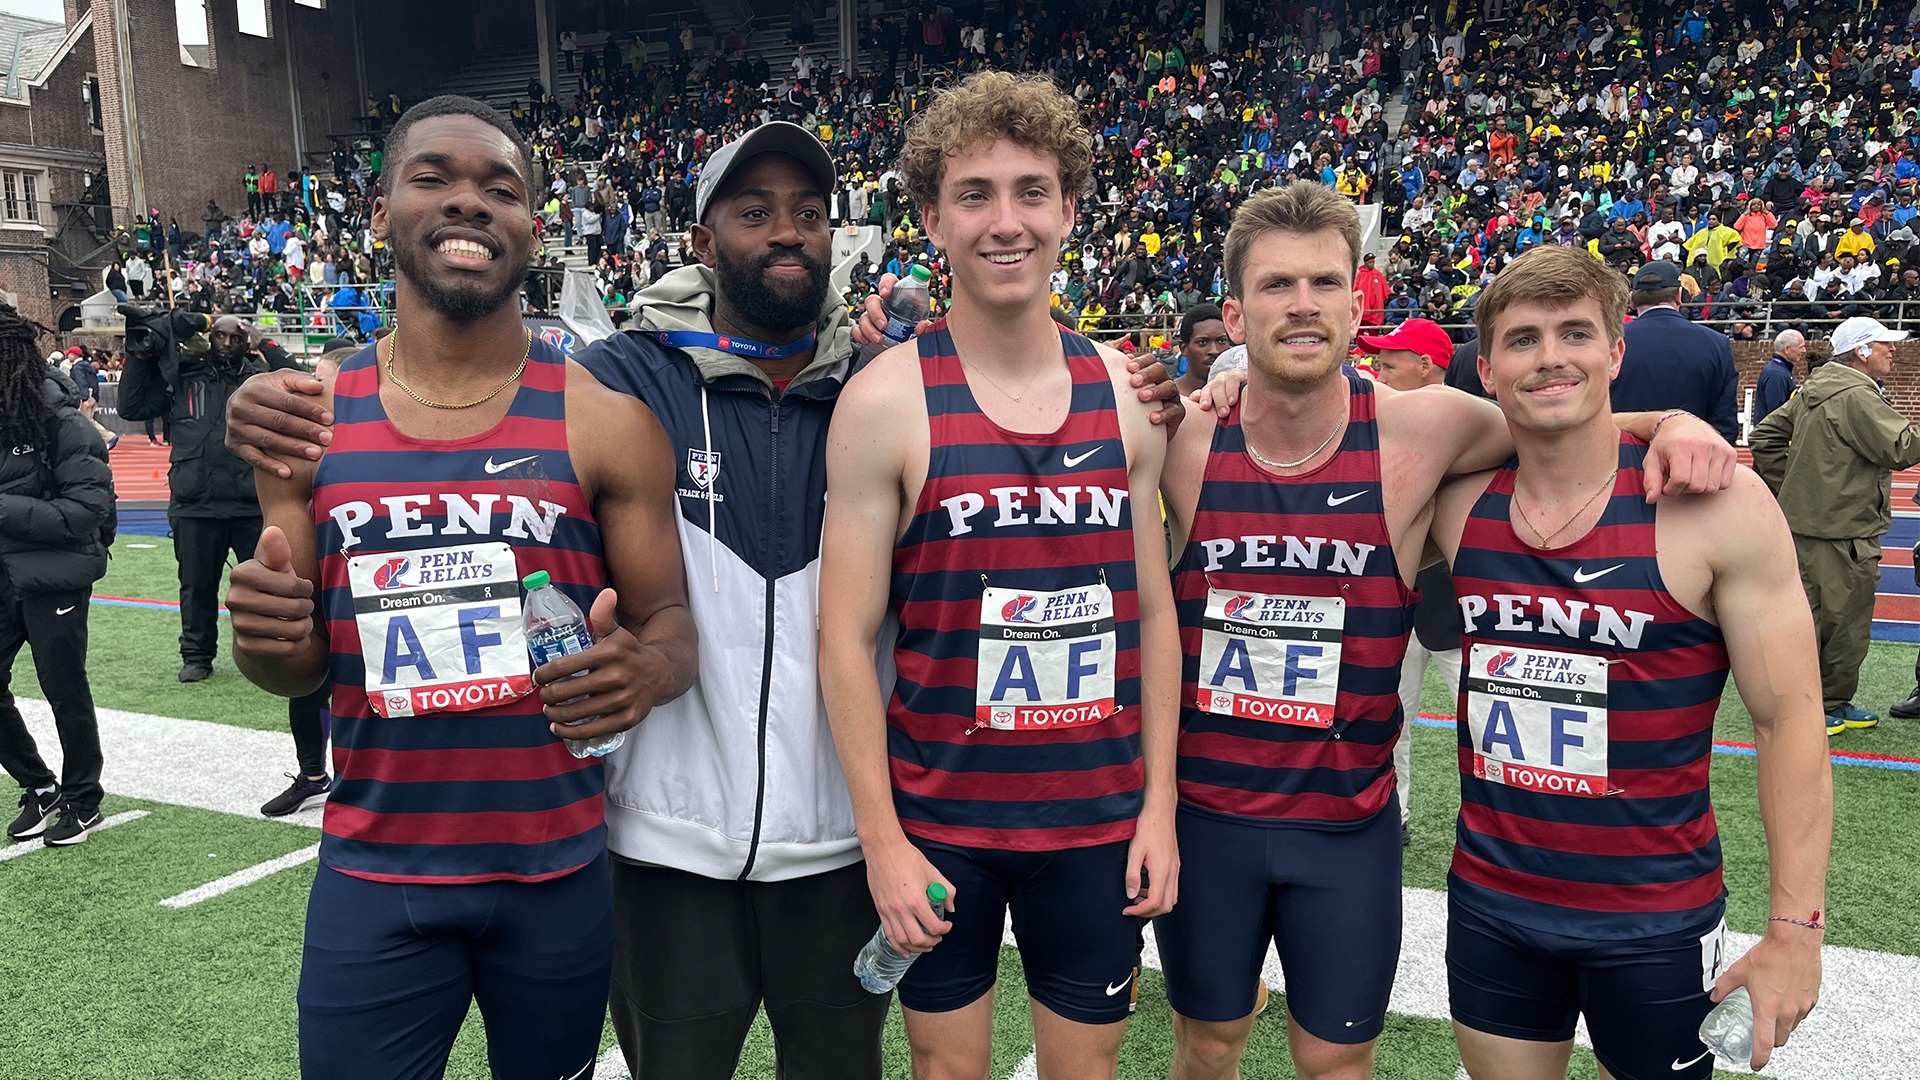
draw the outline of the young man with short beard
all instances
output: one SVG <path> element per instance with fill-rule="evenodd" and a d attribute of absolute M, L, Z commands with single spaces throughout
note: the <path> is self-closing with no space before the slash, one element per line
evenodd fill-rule
<path fill-rule="evenodd" d="M 917 341 L 884 352 L 849 383 L 830 435 L 828 504 L 821 581 L 821 678 L 867 861 L 868 883 L 889 942 L 919 956 L 899 987 L 917 1077 L 984 1077 L 992 1060 L 993 992 L 1008 909 L 1025 965 L 1040 1073 L 1051 1078 L 1114 1078 L 1135 960 L 1137 918 L 1165 912 L 1177 901 L 1171 789 L 1176 687 L 1175 636 L 1154 487 L 1166 445 L 1130 393 L 1126 361 L 1051 320 L 1048 280 L 1090 177 L 1089 139 L 1073 101 L 1044 79 L 983 71 L 942 92 L 909 126 L 901 164 L 929 235 L 952 265 L 952 313 Z M 887 622 L 894 679 L 875 681 L 876 640 Z M 945 909 L 929 907 L 929 885 L 946 886 Z"/>
<path fill-rule="evenodd" d="M 330 686 L 337 786 L 327 806 L 298 986 L 301 1070 L 309 1076 L 437 1076 L 474 1001 L 488 1020 L 489 1059 L 498 1075 L 538 1077 L 589 1074 L 598 1055 L 614 944 L 601 760 L 572 754 L 564 743 L 623 732 L 692 682 L 695 646 L 675 547 L 667 437 L 642 404 L 609 390 L 523 327 L 516 301 L 537 236 L 530 200 L 531 153 L 503 116 L 471 98 L 439 97 L 409 110 L 388 136 L 391 184 L 375 201 L 372 228 L 398 258 L 397 332 L 349 358 L 324 383 L 323 403 L 340 417 L 325 457 L 258 480 L 265 527 L 253 557 L 234 570 L 229 598 L 237 661 L 256 684 L 289 697 Z M 594 644 L 533 670 L 522 625 L 522 578 L 538 574 L 589 612 Z"/>
<path fill-rule="evenodd" d="M 1155 924 L 1175 1019 L 1174 1080 L 1234 1077 L 1252 1022 L 1255 979 L 1270 941 L 1276 944 L 1288 981 L 1289 1043 L 1297 1071 L 1305 1080 L 1356 1080 L 1370 1075 L 1399 954 L 1401 849 L 1391 751 L 1404 725 L 1397 688 L 1432 497 L 1444 477 L 1492 467 L 1512 451 L 1498 408 L 1441 387 L 1402 393 L 1341 370 L 1363 306 L 1354 286 L 1361 231 L 1353 205 L 1319 184 L 1299 183 L 1259 193 L 1238 209 L 1225 247 L 1230 293 L 1223 305 L 1228 332 L 1247 343 L 1246 400 L 1210 419 L 1193 418 L 1175 438 L 1162 484 L 1178 558 L 1174 571 L 1185 664 L 1178 766 L 1182 904 Z M 1661 435 L 1667 470 L 1648 470 L 1648 497 L 1688 485 L 1716 488 L 1733 466 L 1733 453 L 1704 423 L 1678 416 Z M 1638 415 L 1621 422 L 1649 436 L 1658 416 Z"/>

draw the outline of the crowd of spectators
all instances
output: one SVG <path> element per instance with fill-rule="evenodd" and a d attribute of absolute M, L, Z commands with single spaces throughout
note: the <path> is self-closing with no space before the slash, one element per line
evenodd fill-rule
<path fill-rule="evenodd" d="M 849 302 L 918 261 L 930 264 L 938 306 L 945 276 L 892 167 L 901 127 L 937 82 L 985 65 L 1048 73 L 1085 105 L 1095 144 L 1095 176 L 1055 275 L 1056 304 L 1079 330 L 1139 347 L 1164 346 L 1181 311 L 1224 295 L 1222 244 L 1234 206 L 1262 186 L 1316 180 L 1379 210 L 1383 253 L 1360 270 L 1369 325 L 1421 316 L 1463 330 L 1478 292 L 1511 257 L 1535 244 L 1582 245 L 1627 273 L 1656 258 L 1684 266 L 1683 310 L 1737 338 L 1796 327 L 1817 338 L 1831 322 L 1857 314 L 1920 327 L 1920 266 L 1914 266 L 1920 173 L 1920 11 L 1868 10 L 1837 0 L 1770 6 L 1747 0 L 1703 4 L 1489 4 L 1478 14 L 1445 7 L 1275 3 L 1253 12 L 1233 4 L 1217 51 L 1204 45 L 1201 4 L 1115 0 L 949 0 L 908 21 L 872 18 L 861 30 L 858 71 L 810 51 L 812 20 L 796 9 L 794 55 L 776 71 L 734 34 L 697 48 L 695 28 L 678 24 L 654 44 L 625 33 L 563 44 L 565 105 L 536 80 L 506 108 L 534 145 L 547 243 L 527 289 L 530 311 L 553 309 L 561 251 L 583 251 L 617 320 L 639 291 L 688 257 L 684 233 L 705 154 L 767 118 L 791 119 L 817 131 L 843 169 L 830 209 L 836 222 L 879 226 L 884 249 L 855 266 Z M 367 288 L 388 275 L 366 219 L 379 156 L 342 147 L 329 176 L 248 169 L 243 217 L 207 207 L 200 242 L 157 227 L 116 272 L 132 295 L 171 284 L 176 301 L 208 311 L 293 311 L 302 280 L 359 286 L 347 299 L 377 308 Z M 173 281 L 156 284 L 151 249 L 170 246 Z"/>

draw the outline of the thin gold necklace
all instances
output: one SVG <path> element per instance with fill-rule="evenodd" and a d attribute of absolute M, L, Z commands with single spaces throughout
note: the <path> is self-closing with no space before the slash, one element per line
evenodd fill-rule
<path fill-rule="evenodd" d="M 1293 462 L 1277 462 L 1263 456 L 1254 448 L 1250 440 L 1244 438 L 1244 424 L 1243 428 L 1243 441 L 1247 451 L 1256 461 L 1270 469 L 1281 470 L 1296 468 L 1311 460 L 1325 449 L 1344 430 L 1348 423 L 1347 418 L 1342 418 L 1326 439 L 1307 455 Z"/>
<path fill-rule="evenodd" d="M 1550 534 L 1543 534 L 1526 515 L 1517 491 L 1517 481 L 1511 502 L 1515 510 L 1519 512 L 1522 522 L 1540 538 L 1538 546 L 1544 548 L 1551 548 L 1553 539 L 1580 517 L 1602 493 L 1611 490 L 1617 482 L 1617 474 L 1609 476 L 1608 480 L 1591 494 L 1574 514 Z"/>
<path fill-rule="evenodd" d="M 982 369 L 961 359 L 960 363 L 965 369 L 981 375 L 985 379 L 1005 396 L 1017 403 L 1023 403 L 1025 395 L 1030 392 L 1042 371 L 1036 371 L 1024 388 L 1020 395 L 1014 395 Z"/>
<path fill-rule="evenodd" d="M 522 377 L 530 361 L 532 333 L 528 329 L 525 355 L 513 373 L 504 381 L 484 396 L 470 402 L 459 404 L 441 403 L 423 397 L 398 376 L 395 366 L 398 340 L 398 321 L 391 336 L 385 367 L 387 377 L 410 398 L 417 403 L 433 409 L 452 411 L 469 409 L 490 401 Z"/>

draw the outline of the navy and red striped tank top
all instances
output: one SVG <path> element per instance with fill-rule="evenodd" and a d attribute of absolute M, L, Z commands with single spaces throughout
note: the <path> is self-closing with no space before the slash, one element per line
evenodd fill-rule
<path fill-rule="evenodd" d="M 335 381 L 334 439 L 318 467 L 312 503 L 329 640 L 336 784 L 323 817 L 322 863 L 345 874 L 385 882 L 442 883 L 549 879 L 580 869 L 605 850 L 604 767 L 598 759 L 576 760 L 550 731 L 532 682 L 520 624 L 521 576 L 543 569 L 584 612 L 608 581 L 599 530 L 577 481 L 568 452 L 565 400 L 566 360 L 538 339 L 506 417 L 483 434 L 456 440 L 424 440 L 402 434 L 381 406 L 377 351 L 366 348 L 345 362 Z"/>
<path fill-rule="evenodd" d="M 1246 823 L 1339 829 L 1357 827 L 1384 811 L 1395 788 L 1391 751 L 1402 726 L 1397 684 L 1412 617 L 1414 595 L 1400 575 L 1384 513 L 1376 398 L 1371 381 L 1349 371 L 1350 412 L 1337 454 L 1312 472 L 1282 478 L 1264 470 L 1249 456 L 1237 406 L 1216 427 L 1189 536 L 1172 575 L 1183 649 L 1182 725 L 1178 746 L 1178 796 L 1188 809 Z"/>
<path fill-rule="evenodd" d="M 1063 850 L 1131 839 L 1142 802 L 1138 608 L 1127 460 L 1107 366 L 1086 337 L 1061 332 L 1072 381 L 1072 405 L 1062 426 L 1048 434 L 1012 433 L 989 419 L 973 397 L 944 322 L 918 340 L 930 429 L 930 465 L 909 526 L 895 548 L 891 592 L 896 680 L 888 711 L 890 767 L 900 825 L 910 835 L 952 845 L 1030 851 Z"/>
<path fill-rule="evenodd" d="M 1622 434 L 1615 483 L 1600 520 L 1587 535 L 1564 548 L 1542 551 L 1521 542 L 1509 518 L 1517 468 L 1515 460 L 1498 470 L 1466 521 L 1453 573 L 1465 625 L 1458 736 L 1463 796 L 1449 884 L 1452 898 L 1483 914 L 1547 932 L 1613 940 L 1698 929 L 1718 921 L 1724 907 L 1721 852 L 1708 787 L 1714 717 L 1728 676 L 1728 657 L 1720 630 L 1673 600 L 1661 577 L 1656 550 L 1655 509 L 1643 500 L 1644 442 Z"/>

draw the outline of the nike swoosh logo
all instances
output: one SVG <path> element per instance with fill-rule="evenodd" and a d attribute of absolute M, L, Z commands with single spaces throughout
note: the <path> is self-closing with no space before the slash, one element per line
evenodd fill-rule
<path fill-rule="evenodd" d="M 495 463 L 490 455 L 484 466 L 485 472 L 490 475 L 497 474 L 524 463 L 537 460 L 538 455 L 531 455 L 502 463 Z"/>
<path fill-rule="evenodd" d="M 1690 1061 L 1682 1063 L 1677 1059 L 1670 1065 L 1670 1069 L 1677 1072 L 1687 1069 L 1712 1054 L 1712 1050 L 1709 1050 Z"/>
<path fill-rule="evenodd" d="M 1135 976 L 1131 973 L 1119 984 L 1109 984 L 1106 989 L 1106 996 L 1114 996 L 1126 988 Z"/>
<path fill-rule="evenodd" d="M 1097 446 L 1078 455 L 1067 454 L 1063 456 L 1064 463 L 1067 468 L 1074 468 L 1098 452 L 1102 448 Z"/>
<path fill-rule="evenodd" d="M 56 609 L 56 615 L 64 615 L 74 610 L 75 606 L 68 606 L 68 607 Z"/>
<path fill-rule="evenodd" d="M 1583 567 L 1577 568 L 1573 575 L 1573 579 L 1576 584 L 1583 584 L 1597 579 L 1622 568 L 1625 564 L 1621 563 L 1590 573 L 1586 572 Z"/>
<path fill-rule="evenodd" d="M 1329 492 L 1327 499 L 1327 505 L 1330 507 L 1336 507 L 1361 497 L 1367 493 L 1364 489 L 1363 491 L 1357 492 L 1342 496 L 1336 496 Z"/>

